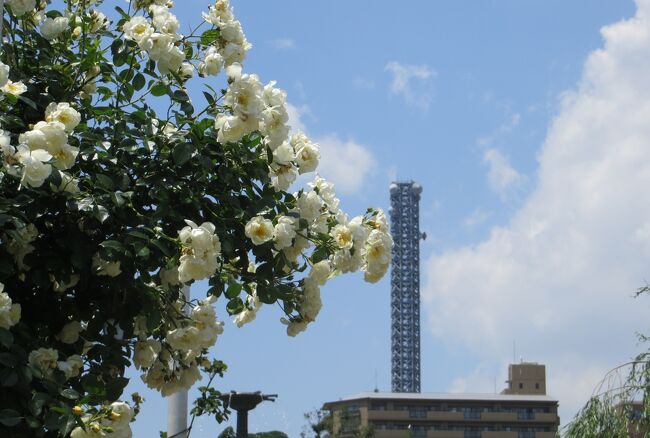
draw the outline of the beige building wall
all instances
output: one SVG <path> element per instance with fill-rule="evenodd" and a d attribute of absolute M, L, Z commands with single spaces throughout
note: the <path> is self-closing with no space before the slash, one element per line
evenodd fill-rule
<path fill-rule="evenodd" d="M 534 363 L 524 363 L 517 364 L 510 364 L 508 370 L 508 379 L 507 381 L 508 387 L 502 391 L 502 394 L 516 394 L 539 395 L 546 395 L 546 380 L 545 365 Z"/>

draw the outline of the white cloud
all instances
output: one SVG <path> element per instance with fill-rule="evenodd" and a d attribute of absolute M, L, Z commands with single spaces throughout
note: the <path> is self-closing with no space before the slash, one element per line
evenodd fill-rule
<path fill-rule="evenodd" d="M 632 299 L 633 292 L 648 279 L 650 262 L 650 204 L 648 197 L 650 178 L 650 56 L 650 0 L 637 0 L 638 11 L 635 18 L 603 28 L 604 48 L 591 53 L 585 65 L 582 78 L 576 90 L 565 94 L 540 151 L 537 186 L 507 225 L 493 229 L 485 241 L 432 256 L 426 263 L 427 282 L 423 294 L 429 327 L 436 336 L 454 346 L 462 345 L 483 361 L 502 363 L 511 357 L 511 344 L 514 339 L 524 359 L 547 363 L 548 393 L 559 398 L 563 424 L 570 419 L 608 369 L 625 361 L 643 347 L 636 344 L 635 331 L 648 333 L 649 298 Z"/>
<path fill-rule="evenodd" d="M 483 161 L 489 166 L 488 177 L 488 182 L 491 189 L 500 196 L 502 200 L 506 199 L 525 181 L 524 177 L 512 167 L 508 159 L 497 149 L 491 148 L 484 151 Z"/>
<path fill-rule="evenodd" d="M 463 220 L 463 225 L 467 228 L 473 228 L 484 223 L 489 217 L 490 213 L 484 211 L 480 208 L 477 208 L 469 215 Z"/>
<path fill-rule="evenodd" d="M 281 50 L 289 50 L 295 48 L 295 42 L 293 39 L 284 37 L 285 38 L 277 38 L 273 40 L 269 41 L 269 43 L 274 49 Z"/>
<path fill-rule="evenodd" d="M 324 136 L 316 136 L 311 139 L 319 144 L 321 157 L 318 173 L 335 184 L 336 191 L 345 194 L 357 193 L 361 191 L 364 184 L 377 167 L 377 162 L 368 147 L 351 140 L 344 141 L 335 132 Z M 302 131 L 308 134 L 307 127 L 302 119 L 304 115 L 309 114 L 309 108 L 305 106 L 297 107 L 287 102 L 287 108 L 289 115 L 289 124 L 292 128 L 292 132 Z M 307 175 L 310 180 L 312 175 Z M 305 182 L 301 180 L 298 184 Z"/>
<path fill-rule="evenodd" d="M 358 75 L 353 79 L 353 84 L 356 89 L 365 90 L 371 90 L 375 88 L 376 84 L 374 80 L 364 77 Z"/>
<path fill-rule="evenodd" d="M 425 65 L 406 65 L 393 61 L 386 65 L 385 70 L 391 72 L 393 77 L 390 90 L 392 94 L 398 95 L 402 96 L 408 105 L 415 106 L 427 110 L 433 97 L 431 78 L 437 74 Z"/>
<path fill-rule="evenodd" d="M 334 182 L 338 192 L 350 194 L 360 191 L 367 178 L 376 169 L 376 161 L 370 152 L 366 147 L 351 140 L 344 141 L 334 134 L 323 137 L 319 137 L 315 139 L 320 145 L 321 149 L 321 162 L 319 168 L 319 173 L 324 177 Z"/>

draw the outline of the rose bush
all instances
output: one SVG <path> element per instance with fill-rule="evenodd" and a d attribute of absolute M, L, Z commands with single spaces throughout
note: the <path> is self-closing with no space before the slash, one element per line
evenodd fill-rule
<path fill-rule="evenodd" d="M 307 189 L 289 190 L 298 175 L 317 170 L 320 148 L 301 133 L 290 135 L 285 93 L 272 81 L 266 84 L 242 67 L 249 44 L 227 0 L 219 0 L 203 13 L 203 23 L 185 36 L 167 0 L 135 0 L 107 15 L 100 11 L 101 1 L 68 0 L 57 10 L 43 0 L 5 0 L 4 39 L 0 61 L 0 363 L 0 426 L 3 436 L 127 437 L 141 399 L 135 395 L 132 406 L 119 400 L 127 383 L 124 370 L 133 365 L 142 372 L 142 381 L 165 396 L 193 385 L 205 371 L 212 377 L 223 372 L 225 364 L 208 360 L 208 351 L 223 331 L 223 320 L 230 314 L 238 327 L 253 320 L 263 304 L 279 303 L 288 335 L 295 336 L 316 319 L 321 307 L 320 289 L 331 276 L 362 269 L 366 281 L 376 282 L 387 272 L 392 242 L 383 212 L 372 209 L 352 220 L 341 210 L 332 185 L 317 175 Z M 216 391 L 206 387 L 193 413 L 222 415 Z M 209 280 L 209 290 L 203 299 L 186 300 L 181 288 L 203 278 Z M 188 88 L 203 86 L 201 109 L 196 109 Z M 215 303 L 223 310 L 218 320 Z"/>

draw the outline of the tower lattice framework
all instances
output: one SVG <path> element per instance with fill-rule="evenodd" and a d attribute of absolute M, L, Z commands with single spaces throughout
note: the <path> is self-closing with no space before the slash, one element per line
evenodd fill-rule
<path fill-rule="evenodd" d="M 390 187 L 391 209 L 390 213 L 391 223 L 391 231 L 394 241 L 392 256 L 391 283 L 391 330 L 392 392 L 420 393 L 420 298 L 419 243 L 421 236 L 419 225 L 419 204 L 422 187 L 412 181 L 392 183 Z"/>

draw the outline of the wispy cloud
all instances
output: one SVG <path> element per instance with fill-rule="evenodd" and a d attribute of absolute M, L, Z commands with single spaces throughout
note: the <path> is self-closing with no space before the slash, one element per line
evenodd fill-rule
<path fill-rule="evenodd" d="M 431 79 L 437 74 L 426 65 L 409 65 L 403 64 L 393 61 L 386 65 L 385 70 L 391 73 L 393 78 L 390 88 L 391 94 L 398 95 L 402 97 L 408 105 L 414 106 L 425 110 L 429 108 L 433 95 L 433 91 Z"/>
<path fill-rule="evenodd" d="M 293 39 L 285 37 L 281 37 L 283 38 L 277 38 L 270 41 L 269 40 L 269 44 L 275 49 L 280 50 L 287 50 L 294 49 L 296 46 L 295 42 Z"/>
<path fill-rule="evenodd" d="M 483 362 L 503 364 L 511 357 L 511 341 L 516 338 L 519 353 L 526 359 L 546 363 L 549 394 L 559 398 L 562 420 L 569 421 L 579 406 L 587 400 L 605 371 L 629 359 L 639 349 L 634 332 L 647 332 L 648 298 L 632 299 L 631 294 L 647 280 L 650 255 L 650 204 L 646 202 L 650 176 L 650 89 L 647 85 L 650 70 L 650 0 L 637 0 L 638 11 L 635 18 L 603 28 L 604 47 L 591 53 L 585 65 L 582 78 L 575 91 L 563 95 L 561 107 L 540 150 L 537 185 L 508 223 L 492 229 L 489 239 L 435 255 L 426 264 L 427 282 L 422 294 L 432 332 L 455 349 L 461 344 Z M 488 164 L 495 169 L 494 183 L 499 188 L 518 178 L 496 152 L 488 154 Z M 492 373 L 479 370 L 483 381 L 492 381 Z M 476 380 L 473 372 L 461 379 Z M 454 385 L 463 390 L 463 380 Z"/>
<path fill-rule="evenodd" d="M 525 177 L 512 167 L 508 159 L 501 152 L 493 148 L 485 150 L 483 157 L 483 162 L 488 165 L 488 182 L 491 189 L 503 200 L 507 200 L 521 185 L 525 181 Z"/>

